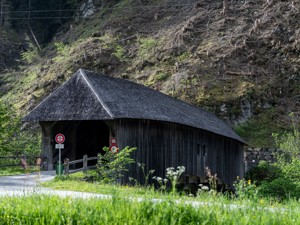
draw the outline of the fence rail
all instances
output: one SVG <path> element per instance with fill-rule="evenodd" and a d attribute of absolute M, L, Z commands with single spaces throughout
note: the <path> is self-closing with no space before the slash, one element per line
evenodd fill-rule
<path fill-rule="evenodd" d="M 98 166 L 96 166 L 98 163 L 98 157 L 88 157 L 87 155 L 83 155 L 83 157 L 84 158 L 72 161 L 71 160 L 70 162 L 68 158 L 64 159 L 64 173 L 67 177 L 70 174 L 75 173 L 81 171 L 83 171 L 85 173 L 90 169 L 94 169 Z M 79 163 L 82 163 L 83 165 L 83 167 L 78 169 L 70 170 L 70 165 L 74 165 Z M 88 161 L 92 161 L 93 160 L 97 160 L 97 161 L 96 165 L 94 165 L 88 166 Z"/>
<path fill-rule="evenodd" d="M 20 155 L 16 156 L 0 156 L 0 161 L 1 163 L 1 160 L 7 160 L 5 164 L 0 163 L 0 169 L 2 167 L 12 167 L 23 166 L 21 167 L 26 168 L 30 165 L 40 166 L 44 165 L 46 161 L 46 157 L 40 156 L 35 156 Z M 19 162 L 18 163 L 14 163 L 13 160 L 19 160 Z M 34 163 L 31 161 L 34 160 Z M 7 162 L 8 160 L 8 164 Z"/>

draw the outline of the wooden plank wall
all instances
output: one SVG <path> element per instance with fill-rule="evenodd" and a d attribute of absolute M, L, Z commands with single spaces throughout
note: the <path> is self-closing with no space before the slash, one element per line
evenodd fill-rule
<path fill-rule="evenodd" d="M 110 137 L 116 137 L 118 144 L 121 149 L 127 146 L 136 147 L 139 149 L 133 154 L 136 162 L 146 163 L 146 171 L 155 169 L 155 176 L 165 177 L 165 170 L 169 167 L 186 166 L 186 175 L 191 175 L 204 176 L 204 167 L 208 166 L 213 173 L 217 173 L 219 178 L 227 184 L 231 185 L 237 176 L 243 177 L 244 170 L 243 165 L 243 145 L 238 141 L 188 126 L 165 122 L 145 120 L 129 119 L 119 119 L 115 120 L 105 121 L 110 128 Z M 75 159 L 78 153 L 75 149 L 76 141 L 76 129 L 78 121 L 60 123 L 50 122 L 40 122 L 43 129 L 43 153 L 49 157 L 49 170 L 53 168 L 55 152 L 53 148 L 54 136 L 55 132 L 64 132 L 70 143 L 66 143 L 66 148 L 63 153 L 70 158 Z M 130 166 L 129 176 L 139 180 L 143 184 L 144 178 L 141 169 L 134 164 Z M 124 182 L 128 182 L 128 177 L 125 177 Z M 84 149 L 80 154 L 85 154 Z M 62 125 L 62 130 L 58 129 Z M 67 146 L 70 146 L 69 150 Z"/>
<path fill-rule="evenodd" d="M 133 154 L 137 162 L 145 163 L 147 172 L 151 169 L 155 169 L 155 176 L 165 177 L 165 169 L 169 167 L 186 166 L 186 175 L 193 175 L 204 176 L 204 166 L 208 166 L 213 173 L 217 173 L 219 178 L 227 184 L 231 185 L 237 176 L 243 177 L 243 146 L 240 142 L 202 130 L 182 125 L 166 122 L 143 120 L 123 119 L 115 121 L 116 125 L 114 127 L 117 140 L 120 148 L 127 146 L 136 147 L 139 149 Z M 144 179 L 141 170 L 135 165 L 131 165 L 128 176 L 137 179 L 142 183 Z M 128 181 L 125 177 L 124 182 Z"/>

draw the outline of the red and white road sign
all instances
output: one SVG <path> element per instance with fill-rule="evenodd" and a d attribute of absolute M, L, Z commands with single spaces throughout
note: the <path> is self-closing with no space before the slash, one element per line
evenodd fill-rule
<path fill-rule="evenodd" d="M 118 151 L 118 147 L 117 143 L 116 138 L 111 138 L 110 145 L 110 149 L 113 153 L 117 153 Z"/>
<path fill-rule="evenodd" d="M 55 136 L 55 141 L 59 144 L 63 144 L 65 140 L 65 136 L 62 134 L 60 133 Z"/>

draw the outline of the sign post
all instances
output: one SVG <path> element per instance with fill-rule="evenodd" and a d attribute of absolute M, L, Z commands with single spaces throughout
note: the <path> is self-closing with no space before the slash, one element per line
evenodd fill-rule
<path fill-rule="evenodd" d="M 61 157 L 61 149 L 64 149 L 64 144 L 63 144 L 65 140 L 65 136 L 62 134 L 60 133 L 55 136 L 55 140 L 57 144 L 56 143 L 55 148 L 59 150 L 59 162 L 57 170 L 57 175 L 61 175 L 62 173 Z"/>

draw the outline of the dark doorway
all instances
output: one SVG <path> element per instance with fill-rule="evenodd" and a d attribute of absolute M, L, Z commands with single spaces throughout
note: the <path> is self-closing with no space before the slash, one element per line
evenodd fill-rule
<path fill-rule="evenodd" d="M 62 161 L 66 158 L 73 160 L 75 159 L 74 156 L 73 152 L 75 147 L 74 138 L 74 130 L 76 129 L 76 125 L 77 124 L 72 121 L 58 121 L 60 122 L 56 122 L 52 129 L 51 140 L 51 144 L 53 148 L 52 154 L 53 158 L 53 162 L 55 165 L 58 161 L 59 155 L 58 156 L 59 152 L 58 149 L 54 148 L 56 143 L 54 139 L 57 134 L 60 133 L 64 135 L 65 136 L 64 149 L 62 149 L 61 153 L 61 157 Z"/>
<path fill-rule="evenodd" d="M 78 159 L 82 158 L 82 156 L 86 154 L 90 157 L 95 156 L 99 153 L 103 153 L 103 147 L 108 146 L 109 146 L 109 127 L 102 121 L 82 121 L 78 124 L 77 128 L 76 141 L 76 158 Z"/>

